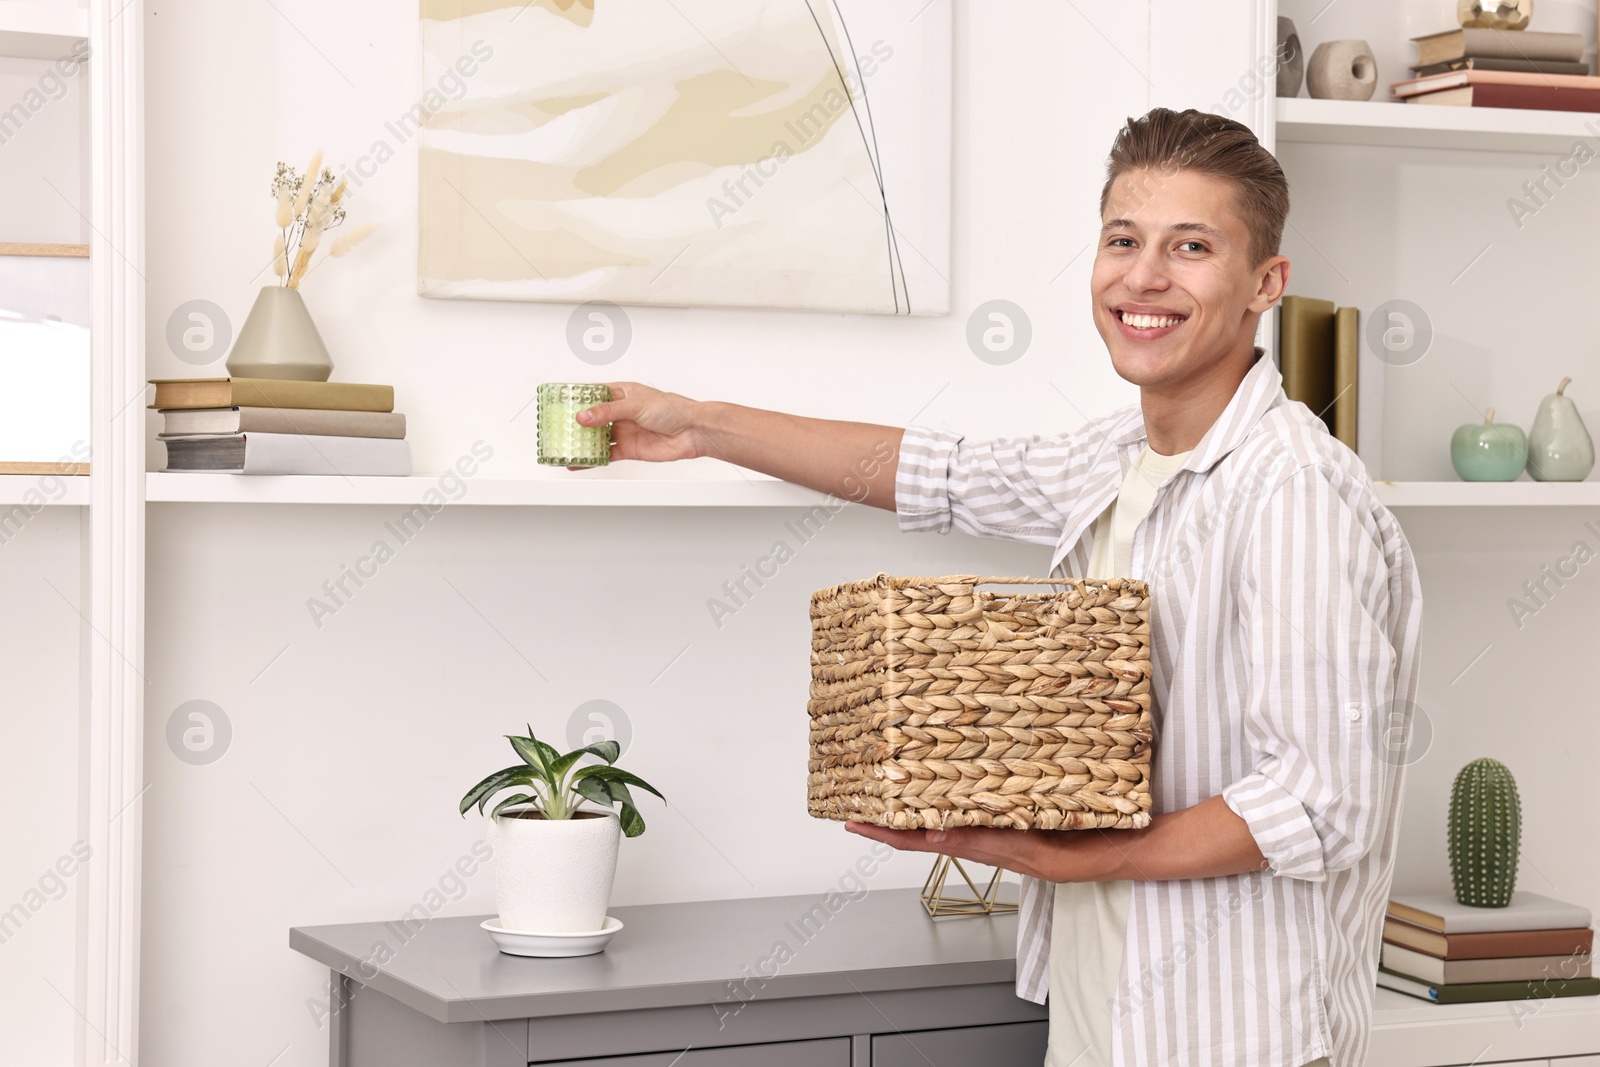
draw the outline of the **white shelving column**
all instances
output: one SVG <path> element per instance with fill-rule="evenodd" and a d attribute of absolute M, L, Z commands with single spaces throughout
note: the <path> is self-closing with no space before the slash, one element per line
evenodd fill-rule
<path fill-rule="evenodd" d="M 85 823 L 93 858 L 84 866 L 77 1000 L 80 1012 L 79 1063 L 99 1067 L 137 1062 L 141 848 L 144 510 L 144 322 L 142 0 L 89 0 L 89 36 L 92 313 L 91 491 L 87 561 L 90 614 Z"/>

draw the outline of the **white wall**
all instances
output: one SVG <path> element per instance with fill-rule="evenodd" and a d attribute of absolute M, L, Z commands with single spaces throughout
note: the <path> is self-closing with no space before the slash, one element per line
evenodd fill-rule
<path fill-rule="evenodd" d="M 591 698 L 611 699 L 629 714 L 634 739 L 627 763 L 666 791 L 673 807 L 646 806 L 650 832 L 624 847 L 617 903 L 813 892 L 833 883 L 861 848 L 840 829 L 803 812 L 807 599 L 815 587 L 873 573 L 1042 572 L 1044 551 L 962 539 L 902 538 L 883 512 L 843 512 L 738 614 L 715 627 L 704 602 L 785 533 L 789 510 L 449 508 L 319 631 L 304 602 L 383 533 L 388 509 L 153 505 L 150 510 L 142 1058 L 173 1067 L 232 1059 L 298 1067 L 324 1062 L 326 1036 L 307 1009 L 326 973 L 286 948 L 288 926 L 395 916 L 417 901 L 485 829 L 453 811 L 464 789 L 511 754 L 500 736 L 525 721 L 560 736 L 574 707 Z M 1149 65 L 1144 5 L 1095 11 L 1098 32 L 1071 10 L 1041 3 L 960 9 L 956 14 L 953 316 L 908 320 L 762 312 L 632 309 L 633 348 L 600 374 L 759 405 L 901 425 L 912 419 L 990 434 L 1055 431 L 1133 399 L 1111 372 L 1088 315 L 1087 283 L 1103 157 L 1120 121 L 1148 106 L 1144 76 L 1102 45 L 1101 31 L 1142 68 Z M 416 26 L 410 12 L 382 3 L 226 5 L 186 0 L 153 5 L 147 28 L 150 375 L 204 374 L 168 353 L 164 326 L 173 309 L 190 299 L 211 299 L 242 323 L 271 251 L 269 179 L 278 158 L 300 165 L 319 146 L 334 166 L 363 153 L 417 97 Z M 407 147 L 360 190 L 350 212 L 384 226 L 365 248 L 312 277 L 305 292 L 343 379 L 394 382 L 422 471 L 442 469 L 480 438 L 496 449 L 482 476 L 534 472 L 531 417 L 510 421 L 541 380 L 597 377 L 564 347 L 568 306 L 424 301 L 414 296 L 415 156 Z M 1021 304 L 1034 324 L 1032 350 L 1007 368 L 980 363 L 964 344 L 966 314 L 996 296 Z M 235 732 L 225 757 L 205 767 L 181 763 L 165 746 L 167 716 L 195 698 L 223 707 Z M 449 913 L 492 911 L 490 876 L 483 873 Z M 888 866 L 879 885 L 919 885 L 928 864 L 910 858 Z"/>
<path fill-rule="evenodd" d="M 860 850 L 842 831 L 803 814 L 806 597 L 815 587 L 871 573 L 1038 572 L 1043 551 L 964 539 L 902 538 L 884 513 L 843 512 L 736 615 L 715 627 L 704 601 L 786 533 L 790 510 L 473 508 L 470 489 L 318 629 L 305 600 L 382 536 L 388 508 L 153 505 L 150 514 L 142 1059 L 176 1067 L 234 1060 L 300 1067 L 324 1062 L 326 1037 L 307 1008 L 326 976 L 286 947 L 287 926 L 393 917 L 419 901 L 484 829 L 453 814 L 460 792 L 504 757 L 500 735 L 524 721 L 559 736 L 580 702 L 607 698 L 626 711 L 634 736 L 628 763 L 667 791 L 673 807 L 647 806 L 650 832 L 624 847 L 617 903 L 821 891 Z M 1205 34 L 1239 34 L 1242 2 L 1200 15 L 1192 5 L 1153 4 L 1164 25 L 1184 17 L 1186 50 L 1150 40 L 1147 4 L 1104 5 L 1089 14 L 1043 3 L 960 6 L 956 14 L 954 308 L 948 319 L 900 320 L 761 312 L 633 309 L 634 348 L 603 375 L 818 415 L 953 426 L 978 434 L 1058 431 L 1133 399 L 1111 372 L 1088 315 L 1087 283 L 1102 160 L 1117 124 L 1152 103 L 1209 105 L 1245 74 L 1252 57 Z M 152 376 L 203 373 L 167 351 L 166 319 L 185 300 L 211 299 L 241 324 L 270 252 L 268 183 L 274 163 L 325 148 L 333 166 L 361 154 L 418 95 L 412 16 L 380 3 L 223 5 L 177 0 L 148 15 L 149 364 Z M 1587 573 L 1519 632 L 1509 625 L 1504 599 L 1576 538 L 1584 515 L 1555 510 L 1494 516 L 1473 512 L 1403 515 L 1421 561 L 1429 606 L 1422 702 L 1437 735 L 1412 774 L 1397 885 L 1415 889 L 1443 884 L 1443 794 L 1461 762 L 1497 753 L 1523 776 L 1525 887 L 1597 905 L 1595 861 L 1557 836 L 1592 807 L 1572 798 L 1592 770 L 1592 617 L 1600 585 Z M 313 277 L 306 294 L 344 379 L 394 382 L 422 470 L 441 470 L 480 438 L 496 448 L 481 477 L 534 471 L 528 416 L 511 421 L 538 381 L 598 375 L 565 350 L 566 306 L 422 301 L 413 296 L 415 157 L 405 146 L 352 201 L 352 215 L 384 224 L 369 246 Z M 1348 241 L 1360 277 L 1382 278 L 1392 248 L 1341 212 L 1387 210 L 1402 182 L 1352 203 L 1338 191 L 1364 175 L 1287 150 L 1300 228 L 1314 241 Z M 1033 319 L 1033 350 L 1009 368 L 982 364 L 964 346 L 966 314 L 996 296 L 1018 302 Z M 182 763 L 166 745 L 167 717 L 189 700 L 214 701 L 234 729 L 226 755 L 208 766 Z M 927 865 L 911 858 L 889 864 L 878 885 L 916 885 Z M 492 910 L 486 872 L 447 913 Z M 1291 242 L 1298 278 L 1317 288 L 1316 251 Z M 1426 391 L 1415 400 L 1426 420 L 1461 421 Z M 1438 235 L 1400 234 L 1419 256 Z M 1491 650 L 1451 685 L 1485 643 Z"/>

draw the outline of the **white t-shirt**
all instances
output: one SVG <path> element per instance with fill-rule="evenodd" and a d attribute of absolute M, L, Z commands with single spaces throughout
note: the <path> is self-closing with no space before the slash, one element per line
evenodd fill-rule
<path fill-rule="evenodd" d="M 1049 1043 L 1045 1067 L 1111 1067 L 1112 1000 L 1121 972 L 1131 891 L 1131 881 L 1058 883 L 1054 890 L 1049 966 Z M 1134 532 L 1150 512 L 1158 488 L 1182 467 L 1191 453 L 1163 457 L 1146 446 L 1131 464 L 1117 497 L 1096 522 L 1086 578 L 1139 577 L 1130 573 Z"/>

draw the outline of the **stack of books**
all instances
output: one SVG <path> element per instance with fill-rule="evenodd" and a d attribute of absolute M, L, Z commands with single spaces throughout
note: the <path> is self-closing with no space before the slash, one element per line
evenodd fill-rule
<path fill-rule="evenodd" d="M 1458 903 L 1452 894 L 1409 895 L 1389 900 L 1376 985 L 1439 1004 L 1600 995 L 1600 979 L 1591 974 L 1593 934 L 1590 909 L 1519 890 L 1504 908 L 1474 907 Z"/>
<path fill-rule="evenodd" d="M 152 380 L 156 388 L 154 407 L 165 417 L 161 438 L 167 449 L 167 471 L 229 471 L 244 474 L 280 475 L 407 476 L 412 470 L 404 415 L 393 411 L 393 386 L 235 377 Z"/>
<path fill-rule="evenodd" d="M 1337 308 L 1332 301 L 1302 296 L 1285 296 L 1280 305 L 1278 350 L 1284 390 L 1290 400 L 1299 400 L 1324 421 L 1330 432 L 1353 451 L 1357 446 L 1357 368 L 1360 343 L 1358 308 Z"/>
<path fill-rule="evenodd" d="M 1594 77 L 1583 57 L 1583 34 L 1465 28 L 1414 38 L 1419 57 L 1412 70 L 1417 77 L 1391 85 L 1392 98 L 1416 104 L 1594 112 L 1600 110 L 1600 78 Z"/>

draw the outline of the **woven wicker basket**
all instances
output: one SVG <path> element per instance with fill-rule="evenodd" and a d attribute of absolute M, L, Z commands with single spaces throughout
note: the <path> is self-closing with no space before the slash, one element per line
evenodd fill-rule
<path fill-rule="evenodd" d="M 894 828 L 1004 827 L 1053 829 L 1145 827 L 1150 821 L 1149 769 L 1151 742 L 1148 593 L 1143 581 L 956 576 L 934 578 L 880 575 L 813 593 L 809 811 L 818 818 L 861 821 Z M 1035 592 L 991 592 L 978 585 L 1034 586 Z"/>

